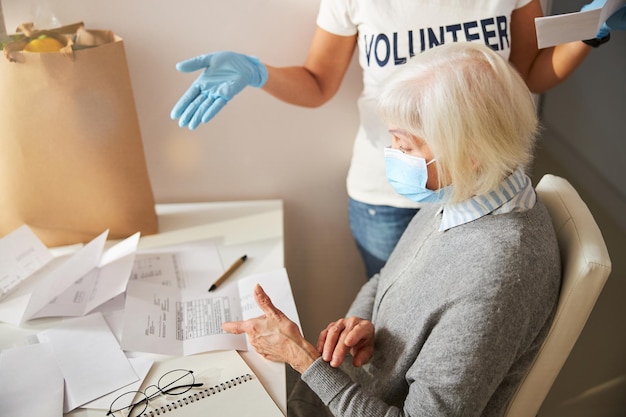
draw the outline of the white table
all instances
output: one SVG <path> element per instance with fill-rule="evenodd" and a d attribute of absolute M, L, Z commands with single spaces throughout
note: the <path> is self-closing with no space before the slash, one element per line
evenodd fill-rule
<path fill-rule="evenodd" d="M 274 271 L 284 266 L 282 201 L 278 200 L 258 201 L 169 204 L 157 204 L 156 209 L 159 222 L 159 234 L 140 237 L 139 249 L 152 248 L 209 238 L 218 240 L 218 249 L 223 265 L 227 267 L 244 254 L 248 254 L 248 260 L 228 279 L 235 279 L 258 273 Z M 286 416 L 286 378 L 284 365 L 267 361 L 254 352 L 241 352 L 242 356 L 258 377 L 270 395 Z M 44 329 L 54 326 L 61 319 L 42 319 L 28 322 L 18 327 L 10 324 L 0 323 L 0 350 L 24 343 L 26 338 Z M 103 416 L 103 410 L 78 409 L 72 411 L 71 416 Z M 150 355 L 156 360 L 163 360 L 170 357 L 162 355 Z M 142 353 L 128 352 L 129 356 L 145 355 Z"/>

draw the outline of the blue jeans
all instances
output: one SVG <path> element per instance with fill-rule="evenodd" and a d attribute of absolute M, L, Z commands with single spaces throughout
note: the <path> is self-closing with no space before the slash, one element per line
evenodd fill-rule
<path fill-rule="evenodd" d="M 383 267 L 405 229 L 419 209 L 403 208 L 366 204 L 349 198 L 349 219 L 351 231 L 365 264 L 368 277 L 372 277 Z"/>

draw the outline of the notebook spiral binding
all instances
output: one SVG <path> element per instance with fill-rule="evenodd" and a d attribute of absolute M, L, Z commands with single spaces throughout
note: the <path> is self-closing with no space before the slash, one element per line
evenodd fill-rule
<path fill-rule="evenodd" d="M 164 405 L 144 413 L 139 417 L 156 417 L 183 407 L 214 395 L 244 383 L 250 381 L 254 378 L 252 374 L 244 374 L 244 375 L 237 377 L 225 382 L 198 391 L 194 391 L 190 394 Z"/>

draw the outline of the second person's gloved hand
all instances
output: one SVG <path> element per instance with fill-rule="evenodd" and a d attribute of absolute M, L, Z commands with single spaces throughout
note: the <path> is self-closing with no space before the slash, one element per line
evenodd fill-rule
<path fill-rule="evenodd" d="M 614 12 L 603 24 L 599 29 L 595 37 L 599 39 L 607 37 L 612 30 L 626 30 L 626 5 L 623 5 Z M 592 2 L 583 6 L 580 11 L 590 10 L 603 7 L 607 0 L 593 0 Z"/>
<path fill-rule="evenodd" d="M 233 52 L 223 51 L 198 56 L 177 64 L 176 68 L 181 72 L 193 72 L 199 70 L 204 70 L 200 76 L 196 79 L 171 110 L 171 119 L 179 119 L 179 127 L 188 126 L 192 131 L 201 123 L 205 123 L 212 119 L 233 97 L 247 86 L 262 87 L 267 80 L 267 68 L 257 58 Z"/>
<path fill-rule="evenodd" d="M 606 21 L 600 29 L 600 31 L 605 30 L 607 34 L 612 30 L 626 30 L 626 5 L 623 5 L 612 14 Z"/>

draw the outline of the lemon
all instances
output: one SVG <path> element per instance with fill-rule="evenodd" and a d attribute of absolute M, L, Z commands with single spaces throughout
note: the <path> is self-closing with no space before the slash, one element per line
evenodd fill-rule
<path fill-rule="evenodd" d="M 24 51 L 31 52 L 40 52 L 38 53 L 47 52 L 58 52 L 64 46 L 57 39 L 50 37 L 45 36 L 47 35 L 42 35 L 30 41 L 23 49 Z"/>

